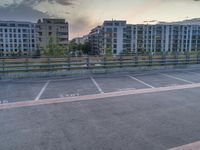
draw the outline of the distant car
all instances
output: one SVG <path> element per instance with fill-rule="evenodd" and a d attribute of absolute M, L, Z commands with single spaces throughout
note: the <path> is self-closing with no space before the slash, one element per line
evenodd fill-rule
<path fill-rule="evenodd" d="M 76 51 L 70 51 L 70 53 L 68 55 L 72 57 L 78 57 L 83 56 L 83 52 L 78 50 L 74 50 Z"/>

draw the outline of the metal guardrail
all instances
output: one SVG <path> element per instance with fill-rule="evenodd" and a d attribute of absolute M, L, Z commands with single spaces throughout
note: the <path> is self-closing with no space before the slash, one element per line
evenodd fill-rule
<path fill-rule="evenodd" d="M 60 58 L 0 58 L 0 73 L 2 74 L 6 73 L 21 72 L 49 72 L 67 70 L 74 70 L 95 69 L 109 69 L 114 68 L 133 67 L 154 66 L 160 66 L 179 65 L 196 64 L 200 64 L 200 55 L 195 55 L 189 56 L 191 55 L 159 56 L 140 56 L 134 55 L 136 56 L 128 56 L 106 57 L 82 57 L 76 58 L 72 57 Z"/>

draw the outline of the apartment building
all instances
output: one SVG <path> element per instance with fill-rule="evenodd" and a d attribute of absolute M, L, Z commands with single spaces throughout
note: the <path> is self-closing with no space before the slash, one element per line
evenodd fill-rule
<path fill-rule="evenodd" d="M 187 21 L 171 23 L 159 23 L 154 25 L 142 24 L 133 25 L 131 24 L 126 24 L 126 21 L 119 21 L 114 20 L 110 21 L 105 21 L 102 26 L 98 26 L 99 32 L 92 32 L 88 35 L 91 37 L 90 41 L 102 41 L 94 50 L 105 53 L 105 49 L 112 49 L 113 54 L 119 54 L 126 51 L 135 53 L 140 52 L 153 52 L 151 53 L 160 52 L 183 52 L 200 51 L 200 21 Z M 90 36 L 95 33 L 95 36 Z"/>
<path fill-rule="evenodd" d="M 88 35 L 83 35 L 85 36 L 75 38 L 71 40 L 73 41 L 77 44 L 84 44 L 88 42 L 88 37 L 89 39 Z"/>
<path fill-rule="evenodd" d="M 28 22 L 10 21 L 0 21 L 0 56 L 5 56 L 24 55 L 30 55 L 34 53 L 37 49 L 36 36 L 36 27 L 35 29 L 36 24 Z"/>
<path fill-rule="evenodd" d="M 111 20 L 113 21 L 104 21 L 103 25 L 101 26 L 97 26 L 96 28 L 92 29 L 90 33 L 89 34 L 89 41 L 91 49 L 92 52 L 96 54 L 105 54 L 111 51 L 114 54 L 119 54 L 124 51 L 126 50 L 127 44 L 127 34 L 126 36 L 127 30 L 126 21 L 121 20 L 119 21 Z"/>
<path fill-rule="evenodd" d="M 172 23 L 171 24 L 165 23 L 160 23 L 162 24 L 150 25 L 133 25 L 132 28 L 132 51 L 135 52 L 141 51 L 160 52 L 184 52 L 189 51 L 187 52 L 196 51 L 200 51 L 200 24 Z"/>
<path fill-rule="evenodd" d="M 101 31 L 102 43 L 102 47 L 101 47 L 103 52 L 105 53 L 110 49 L 111 49 L 113 54 L 119 54 L 125 50 L 126 48 L 126 21 L 116 21 L 112 20 L 114 21 L 105 21 L 102 26 Z"/>
<path fill-rule="evenodd" d="M 41 19 L 43 20 L 38 20 L 37 24 L 38 42 L 40 48 L 46 48 L 48 45 L 51 38 L 52 38 L 55 43 L 56 44 L 63 45 L 61 46 L 67 47 L 69 39 L 68 24 L 69 23 L 64 20 L 66 19 Z"/>
<path fill-rule="evenodd" d="M 92 29 L 90 33 L 89 34 L 88 38 L 91 52 L 93 54 L 100 54 L 100 52 L 104 52 L 99 50 L 102 49 L 102 40 L 101 36 L 102 38 L 101 31 L 101 26 L 97 26 L 96 28 Z"/>

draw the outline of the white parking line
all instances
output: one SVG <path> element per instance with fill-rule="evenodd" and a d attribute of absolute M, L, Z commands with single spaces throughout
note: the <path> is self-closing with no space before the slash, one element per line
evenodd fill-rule
<path fill-rule="evenodd" d="M 126 75 L 132 79 L 137 81 L 151 88 L 155 88 L 155 87 L 144 82 L 130 75 Z"/>
<path fill-rule="evenodd" d="M 43 87 L 40 92 L 35 99 L 35 101 L 38 101 L 44 92 L 50 82 L 50 80 L 48 80 Z"/>
<path fill-rule="evenodd" d="M 161 73 L 161 75 L 165 76 L 166 77 L 178 80 L 191 84 L 194 84 L 194 82 L 192 82 L 188 80 L 187 80 L 177 77 L 170 75 Z"/>
<path fill-rule="evenodd" d="M 100 93 L 103 94 L 104 93 L 100 86 L 99 85 L 93 77 L 90 77 L 90 78 Z"/>
<path fill-rule="evenodd" d="M 195 75 L 200 76 L 200 73 L 195 72 L 191 71 L 187 71 L 187 72 Z"/>

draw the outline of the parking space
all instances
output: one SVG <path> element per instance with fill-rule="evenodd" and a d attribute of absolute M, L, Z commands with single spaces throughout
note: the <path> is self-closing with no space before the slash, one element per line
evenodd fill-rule
<path fill-rule="evenodd" d="M 182 85 L 187 83 L 183 81 L 182 81 L 172 78 L 165 76 L 162 74 L 149 74 L 147 75 L 136 75 L 135 78 L 144 82 L 147 84 L 148 84 L 156 88 L 157 87 L 165 87 L 169 86 Z M 133 74 L 132 76 L 134 76 Z"/>
<path fill-rule="evenodd" d="M 8 103 L 20 101 L 33 100 L 35 99 L 43 86 L 45 82 L 30 82 L 30 79 L 29 82 L 16 82 L 12 81 L 4 82 L 0 82 L 0 101 L 1 103 L 5 103 L 10 102 Z"/>
<path fill-rule="evenodd" d="M 76 97 L 86 95 L 90 95 L 107 93 L 114 92 L 133 90 L 154 88 L 175 86 L 182 85 L 200 83 L 200 74 L 199 70 L 181 70 L 177 71 L 170 71 L 166 72 L 158 71 L 156 73 L 152 71 L 146 72 L 143 74 L 136 74 L 112 75 L 108 75 L 81 77 L 71 78 L 73 77 L 63 77 L 31 79 L 21 79 L 10 81 L 0 81 L 0 103 L 5 103 L 9 102 L 9 103 L 21 101 L 25 101 L 45 99 L 59 98 L 70 97 Z"/>
<path fill-rule="evenodd" d="M 196 70 L 191 70 L 189 71 L 200 75 L 200 70 L 198 69 L 194 69 Z"/>
<path fill-rule="evenodd" d="M 127 76 L 117 76 L 119 77 L 113 76 L 115 77 L 95 78 L 95 79 L 98 84 L 102 89 L 103 91 L 107 93 L 108 92 L 123 91 L 133 89 L 135 89 L 150 88 L 144 84 L 141 83 L 135 80 L 134 80 Z"/>
<path fill-rule="evenodd" d="M 65 80 L 51 81 L 45 89 L 45 90 L 41 95 L 41 99 L 57 98 L 70 97 L 85 95 L 98 94 L 99 92 L 95 85 L 93 83 L 90 78 L 88 79 L 83 79 Z"/>
<path fill-rule="evenodd" d="M 200 74 L 194 73 L 191 71 L 186 71 L 182 72 L 174 72 L 166 73 L 165 76 L 166 74 L 169 78 L 173 78 L 181 81 L 181 80 L 188 83 L 200 83 Z"/>

